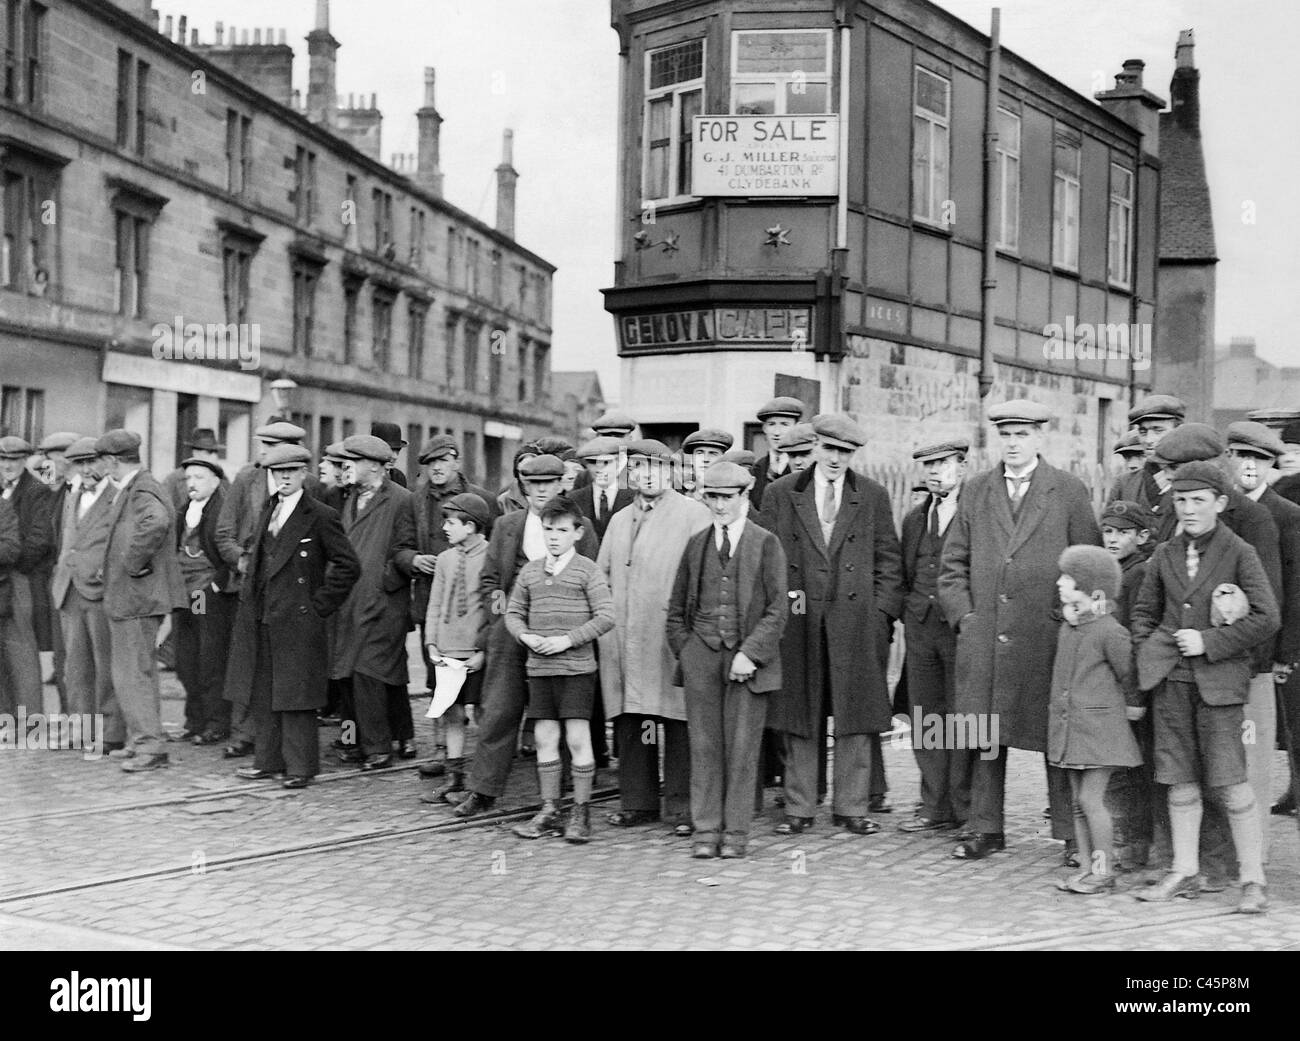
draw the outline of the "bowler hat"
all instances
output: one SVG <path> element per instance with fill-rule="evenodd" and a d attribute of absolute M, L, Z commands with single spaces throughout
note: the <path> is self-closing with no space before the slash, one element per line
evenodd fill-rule
<path fill-rule="evenodd" d="M 206 428 L 196 428 L 192 433 L 189 438 L 184 441 L 184 446 L 195 450 L 215 452 L 221 452 L 225 449 L 218 441 L 213 430 Z"/>
<path fill-rule="evenodd" d="M 394 423 L 383 421 L 378 421 L 371 424 L 371 435 L 378 437 L 388 444 L 395 455 L 404 447 L 409 444 L 402 436 L 400 427 Z"/>

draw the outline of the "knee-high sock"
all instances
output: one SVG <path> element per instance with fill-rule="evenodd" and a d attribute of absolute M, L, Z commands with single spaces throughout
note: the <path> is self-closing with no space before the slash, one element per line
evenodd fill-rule
<path fill-rule="evenodd" d="M 1225 788 L 1222 793 L 1239 865 L 1241 883 L 1256 882 L 1264 885 L 1265 880 L 1262 861 L 1263 838 L 1254 790 L 1249 783 L 1242 783 Z"/>
<path fill-rule="evenodd" d="M 539 759 L 537 766 L 541 796 L 544 801 L 556 801 L 560 798 L 562 767 L 561 761 L 557 760 L 542 763 Z"/>
<path fill-rule="evenodd" d="M 584 765 L 572 764 L 572 774 L 575 804 L 590 803 L 596 767 L 594 763 Z"/>
<path fill-rule="evenodd" d="M 1173 871 L 1185 877 L 1191 877 L 1199 874 L 1199 836 L 1202 814 L 1201 790 L 1199 784 L 1183 783 L 1170 786 L 1168 797 L 1173 847 Z"/>

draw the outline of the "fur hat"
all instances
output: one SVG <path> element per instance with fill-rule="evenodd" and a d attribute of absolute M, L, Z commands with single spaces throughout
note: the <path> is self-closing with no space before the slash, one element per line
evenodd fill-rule
<path fill-rule="evenodd" d="M 1067 548 L 1060 556 L 1058 564 L 1061 573 L 1071 577 L 1080 591 L 1088 595 L 1100 589 L 1108 600 L 1115 600 L 1120 590 L 1122 577 L 1120 565 L 1108 551 L 1100 547 L 1089 545 L 1075 545 Z"/>

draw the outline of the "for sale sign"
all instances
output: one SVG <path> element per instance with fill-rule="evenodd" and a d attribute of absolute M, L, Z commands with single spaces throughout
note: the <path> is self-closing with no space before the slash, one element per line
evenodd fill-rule
<path fill-rule="evenodd" d="M 698 196 L 749 196 L 772 197 L 832 196 L 838 193 L 839 117 L 831 115 L 763 116 L 694 116 L 692 158 L 692 194 Z"/>

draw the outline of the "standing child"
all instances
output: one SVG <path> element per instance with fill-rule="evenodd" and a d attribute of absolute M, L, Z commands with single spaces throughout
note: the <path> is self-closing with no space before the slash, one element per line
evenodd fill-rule
<path fill-rule="evenodd" d="M 1061 889 L 1080 894 L 1098 894 L 1114 889 L 1113 826 L 1104 796 L 1113 770 L 1138 765 L 1142 758 L 1128 722 L 1146 713 L 1139 703 L 1134 679 L 1130 636 L 1110 612 L 1121 585 L 1120 566 L 1105 548 L 1077 544 L 1064 550 L 1057 564 L 1061 572 L 1057 584 L 1066 624 L 1061 627 L 1053 672 L 1049 713 L 1048 762 L 1067 771 L 1071 785 L 1076 843 L 1081 857 L 1087 857 L 1090 870 L 1057 884 Z"/>
<path fill-rule="evenodd" d="M 526 664 L 529 690 L 527 717 L 535 721 L 538 778 L 543 802 L 538 815 L 512 829 L 518 836 L 533 839 L 560 833 L 560 818 L 557 804 L 561 790 L 560 729 L 561 720 L 571 757 L 574 794 L 574 808 L 563 833 L 567 842 L 582 843 L 590 840 L 589 806 L 595 771 L 590 729 L 593 708 L 596 665 L 593 642 L 615 625 L 612 598 L 602 571 L 592 560 L 577 555 L 575 546 L 583 532 L 583 516 L 573 500 L 560 494 L 544 505 L 539 513 L 547 556 L 527 562 L 519 573 L 507 609 L 505 627 L 529 652 Z"/>
<path fill-rule="evenodd" d="M 487 540 L 492 512 L 488 502 L 476 494 L 467 492 L 454 495 L 443 504 L 443 531 L 450 545 L 436 559 L 424 629 L 429 662 L 448 658 L 464 662 L 468 673 L 454 703 L 444 711 L 447 747 L 446 782 L 434 791 L 421 797 L 423 803 L 446 803 L 448 794 L 464 791 L 464 752 L 466 707 L 480 702 L 489 616 L 482 601 L 480 578 L 487 552 Z"/>

